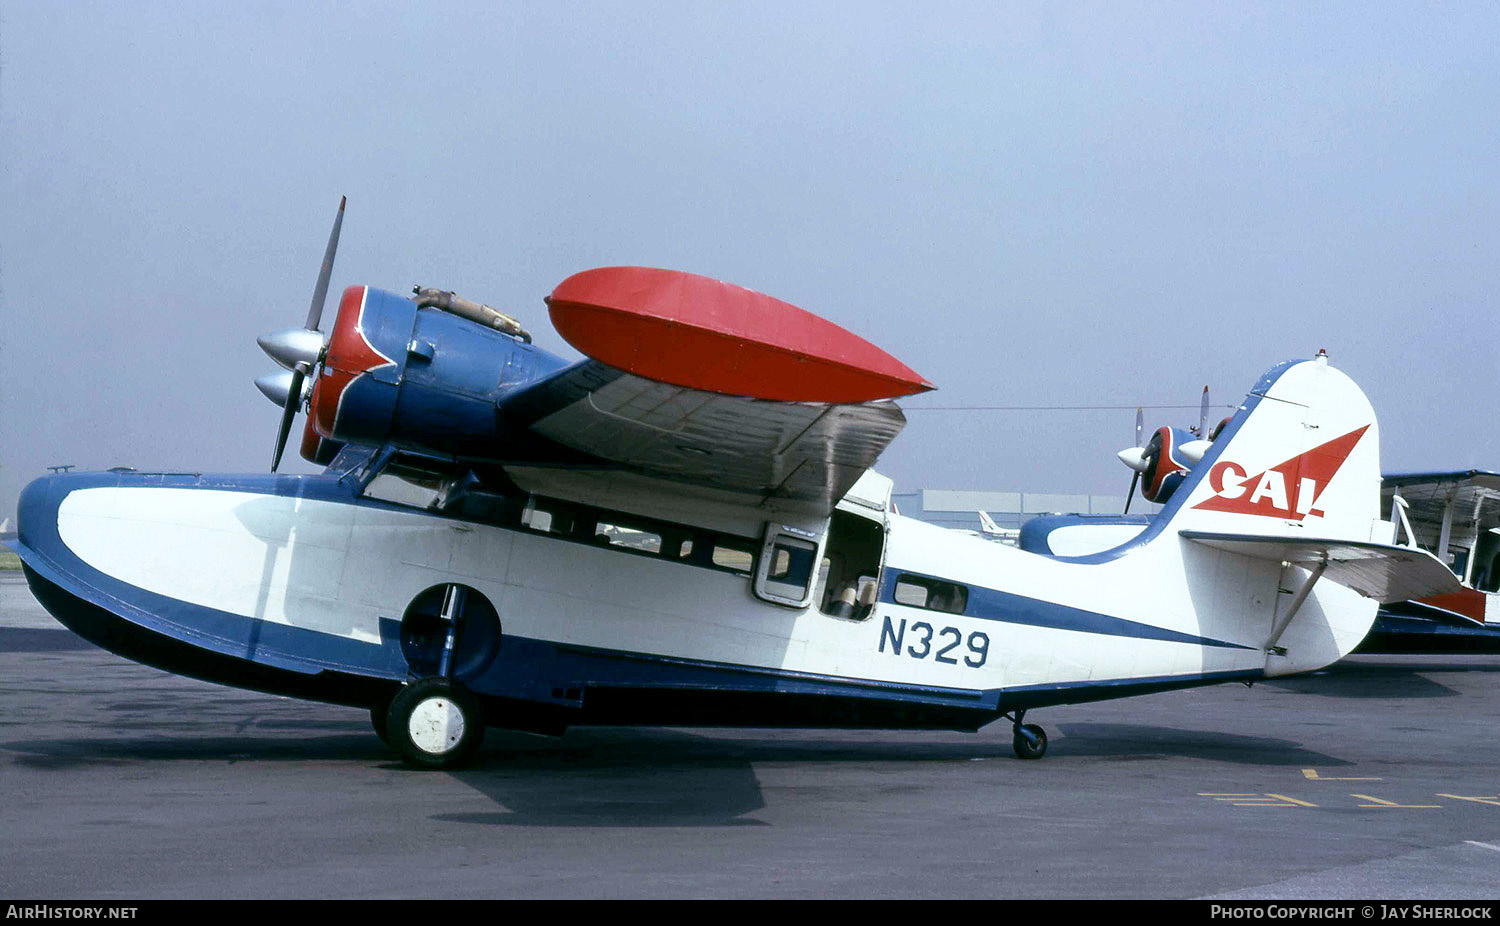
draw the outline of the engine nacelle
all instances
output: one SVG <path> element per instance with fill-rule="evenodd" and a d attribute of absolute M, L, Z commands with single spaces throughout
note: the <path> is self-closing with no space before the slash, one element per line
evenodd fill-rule
<path fill-rule="evenodd" d="M 1191 463 L 1181 452 L 1182 446 L 1194 440 L 1192 433 L 1186 430 L 1165 426 L 1160 428 L 1153 434 L 1142 455 L 1146 462 L 1146 466 L 1141 475 L 1142 494 L 1147 500 L 1157 504 L 1165 504 L 1187 476 Z"/>
<path fill-rule="evenodd" d="M 504 426 L 497 412 L 497 400 L 505 391 L 564 365 L 563 361 L 515 337 L 436 308 L 425 308 L 402 296 L 364 286 L 352 286 L 344 291 L 324 359 L 316 374 L 308 428 L 322 441 L 314 445 L 305 433 L 302 450 L 330 460 L 340 443 L 391 444 L 404 448 L 444 454 L 491 458 L 503 456 Z"/>

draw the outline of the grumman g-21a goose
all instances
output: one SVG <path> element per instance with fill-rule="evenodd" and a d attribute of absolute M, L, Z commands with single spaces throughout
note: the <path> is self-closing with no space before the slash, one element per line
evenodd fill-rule
<path fill-rule="evenodd" d="M 973 729 L 1008 718 L 1017 756 L 1040 758 L 1048 739 L 1025 715 L 1042 707 L 1306 672 L 1335 662 L 1364 638 L 1379 603 L 1452 591 L 1454 575 L 1424 551 L 1394 545 L 1379 510 L 1378 428 L 1361 389 L 1324 359 L 1277 364 L 1256 385 L 1174 489 L 1151 524 L 1124 543 L 1078 557 L 1030 552 L 897 515 L 889 481 L 869 469 L 905 422 L 894 400 L 932 386 L 884 351 L 824 319 L 764 295 L 692 274 L 633 266 L 589 270 L 565 279 L 546 300 L 552 325 L 587 358 L 572 364 L 536 347 L 516 319 L 447 292 L 420 289 L 412 299 L 358 284 L 344 290 L 328 337 L 319 327 L 339 230 L 336 222 L 305 326 L 262 339 L 286 371 L 259 384 L 284 407 L 270 476 L 112 471 L 58 474 L 33 481 L 20 499 L 17 549 L 36 598 L 63 623 L 96 644 L 156 668 L 230 685 L 369 709 L 376 732 L 415 766 L 450 767 L 473 757 L 486 725 L 555 735 L 576 724 Z M 274 474 L 296 412 L 307 411 L 300 453 L 326 468 L 320 475 Z"/>

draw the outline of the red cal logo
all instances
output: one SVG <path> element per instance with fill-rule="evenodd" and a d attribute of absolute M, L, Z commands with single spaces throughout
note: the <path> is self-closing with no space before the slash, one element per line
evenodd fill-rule
<path fill-rule="evenodd" d="M 1309 515 L 1323 517 L 1326 513 L 1314 506 L 1319 495 L 1338 471 L 1369 426 L 1369 424 L 1253 476 L 1248 476 L 1244 468 L 1232 461 L 1219 461 L 1208 473 L 1209 484 L 1216 494 L 1193 507 L 1197 509 L 1273 517 L 1298 521 Z"/>

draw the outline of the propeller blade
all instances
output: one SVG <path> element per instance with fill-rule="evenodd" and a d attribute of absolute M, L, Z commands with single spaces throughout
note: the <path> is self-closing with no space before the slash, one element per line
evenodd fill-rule
<path fill-rule="evenodd" d="M 301 404 L 304 374 L 300 369 L 292 372 L 273 456 L 271 471 L 276 473 L 290 432 L 293 420 Z"/>
<path fill-rule="evenodd" d="M 1140 448 L 1144 448 L 1144 424 L 1143 409 L 1138 407 L 1135 423 L 1135 441 L 1134 446 Z"/>
<path fill-rule="evenodd" d="M 1200 419 L 1198 427 L 1195 433 L 1201 439 L 1207 439 L 1207 419 L 1209 407 L 1209 388 L 1206 384 L 1203 389 L 1200 407 Z"/>
<path fill-rule="evenodd" d="M 318 330 L 335 258 L 347 197 L 341 197 L 341 201 L 327 246 L 315 288 L 305 326 L 306 329 Z"/>
<path fill-rule="evenodd" d="M 1128 514 L 1131 502 L 1141 475 L 1139 471 L 1136 471 L 1133 476 L 1123 513 Z"/>

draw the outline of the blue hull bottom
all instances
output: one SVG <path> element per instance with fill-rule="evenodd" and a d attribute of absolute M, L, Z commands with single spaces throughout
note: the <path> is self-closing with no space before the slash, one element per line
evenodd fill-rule
<path fill-rule="evenodd" d="M 63 625 L 89 642 L 123 657 L 171 673 L 233 687 L 347 706 L 366 707 L 387 701 L 400 685 L 386 680 L 338 672 L 300 673 L 217 653 L 144 628 L 70 592 L 36 572 L 29 566 L 23 566 L 28 584 L 39 603 Z"/>

